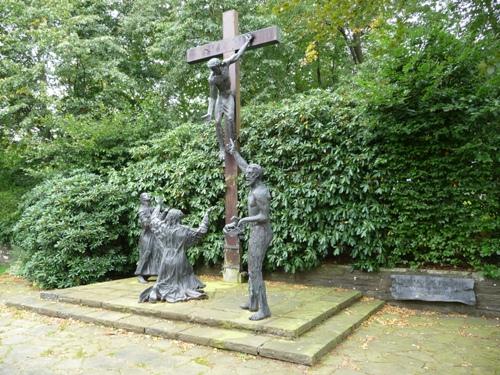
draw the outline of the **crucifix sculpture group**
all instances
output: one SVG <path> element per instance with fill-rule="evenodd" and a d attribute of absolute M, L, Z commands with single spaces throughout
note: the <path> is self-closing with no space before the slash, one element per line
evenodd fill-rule
<path fill-rule="evenodd" d="M 279 31 L 277 27 L 269 27 L 239 36 L 238 14 L 234 9 L 223 13 L 223 39 L 218 41 L 187 50 L 187 63 L 194 63 L 208 60 L 207 66 L 210 70 L 209 84 L 210 90 L 208 110 L 204 118 L 209 121 L 214 117 L 220 157 L 225 162 L 225 180 L 226 184 L 225 207 L 225 239 L 223 277 L 225 281 L 240 281 L 240 255 L 241 249 L 238 235 L 242 230 L 243 225 L 251 225 L 248 255 L 249 283 L 249 300 L 240 307 L 256 312 L 250 319 L 257 320 L 270 316 L 262 274 L 262 266 L 267 248 L 272 240 L 272 231 L 269 219 L 269 203 L 270 195 L 266 185 L 262 181 L 262 169 L 259 165 L 247 163 L 236 149 L 240 126 L 240 88 L 239 59 L 247 49 L 261 47 L 279 42 Z M 237 203 L 238 205 L 237 186 L 238 166 L 242 171 L 250 188 L 248 199 L 248 216 L 238 220 Z M 223 116 L 225 124 L 223 132 L 222 123 Z M 221 54 L 223 59 L 218 59 Z"/>
<path fill-rule="evenodd" d="M 240 77 L 238 60 L 245 50 L 266 46 L 272 44 L 279 43 L 279 29 L 275 26 L 258 30 L 247 34 L 239 35 L 238 14 L 234 9 L 223 13 L 223 39 L 215 42 L 192 48 L 187 51 L 187 63 L 194 63 L 207 61 L 211 71 L 209 81 L 210 88 L 209 109 L 205 116 L 207 120 L 211 119 L 214 112 L 221 159 L 224 159 L 226 188 L 225 201 L 225 218 L 226 224 L 232 224 L 232 218 L 238 216 L 237 206 L 238 202 L 237 185 L 238 165 L 233 155 L 223 151 L 231 139 L 236 145 L 240 127 Z M 240 245 L 238 237 L 227 234 L 225 236 L 223 277 L 225 281 L 237 281 L 240 276 Z M 225 137 L 222 131 L 221 120 L 225 116 Z M 216 59 L 222 55 L 224 60 Z"/>
<path fill-rule="evenodd" d="M 187 62 L 192 63 L 208 60 L 210 93 L 207 113 L 202 117 L 208 121 L 215 119 L 216 134 L 219 146 L 219 158 L 224 161 L 226 189 L 225 202 L 225 226 L 223 231 L 225 236 L 223 277 L 225 281 L 234 282 L 241 281 L 240 264 L 240 247 L 239 236 L 243 231 L 245 226 L 250 226 L 248 250 L 249 299 L 239 307 L 253 312 L 250 320 L 259 320 L 269 317 L 271 313 L 268 305 L 265 286 L 262 275 L 262 267 L 266 252 L 273 236 L 269 215 L 270 201 L 269 190 L 262 180 L 263 169 L 260 165 L 246 162 L 239 152 L 237 146 L 240 123 L 239 70 L 238 61 L 247 49 L 279 42 L 278 30 L 275 26 L 238 36 L 238 13 L 233 10 L 223 13 L 223 40 L 187 50 Z M 141 293 L 139 302 L 150 302 L 163 301 L 174 302 L 205 298 L 204 285 L 194 274 L 193 270 L 186 257 L 185 251 L 205 236 L 208 228 L 210 210 L 208 210 L 198 228 L 190 228 L 181 224 L 183 213 L 177 209 L 164 207 L 161 199 L 157 199 L 157 207 L 153 210 L 150 205 L 151 197 L 146 193 L 142 193 L 139 214 L 140 222 L 143 229 L 139 243 L 140 257 L 136 273 L 140 282 L 146 283 L 147 276 L 158 275 L 156 283 Z M 248 197 L 248 216 L 238 219 L 237 204 L 237 183 L 238 167 L 245 174 L 245 178 L 250 190 Z M 225 123 L 224 131 L 222 125 L 223 118 Z"/>

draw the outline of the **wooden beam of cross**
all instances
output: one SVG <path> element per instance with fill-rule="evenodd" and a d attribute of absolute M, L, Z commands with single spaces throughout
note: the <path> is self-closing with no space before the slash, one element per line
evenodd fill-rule
<path fill-rule="evenodd" d="M 238 14 L 234 9 L 223 13 L 223 39 L 197 47 L 192 48 L 187 51 L 187 62 L 192 64 L 208 60 L 208 59 L 222 55 L 224 59 L 228 58 L 243 46 L 245 39 L 243 35 L 239 35 Z M 233 156 L 226 153 L 225 158 L 225 181 L 226 185 L 225 204 L 225 220 L 226 224 L 230 224 L 232 216 L 238 216 L 237 206 L 238 202 L 237 189 L 237 184 L 238 168 Z M 240 245 L 238 236 L 225 236 L 223 277 L 225 281 L 236 282 L 240 281 Z M 240 126 L 240 85 L 239 62 L 229 65 L 229 73 L 231 84 L 231 90 L 234 96 L 235 102 L 235 129 L 236 135 L 238 138 Z M 253 39 L 251 44 L 248 49 L 261 47 L 272 44 L 279 43 L 279 29 L 275 26 L 251 32 Z M 228 138 L 224 141 L 228 144 Z"/>
<path fill-rule="evenodd" d="M 244 44 L 245 40 L 243 35 L 231 35 L 233 34 L 237 34 L 237 31 L 233 33 L 231 31 L 224 35 L 224 39 L 219 41 L 213 42 L 200 46 L 189 49 L 186 54 L 186 61 L 191 64 L 209 60 L 210 58 L 220 56 L 226 53 L 232 54 Z M 279 43 L 279 29 L 275 26 L 261 29 L 250 33 L 254 36 L 251 44 L 248 48 L 248 50 L 269 45 Z M 236 22 L 237 20 L 237 13 L 234 11 L 229 11 L 224 13 L 224 15 L 232 12 L 236 13 Z"/>

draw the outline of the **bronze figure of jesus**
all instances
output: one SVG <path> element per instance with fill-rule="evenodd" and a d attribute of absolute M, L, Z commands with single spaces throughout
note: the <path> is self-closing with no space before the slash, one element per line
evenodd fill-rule
<path fill-rule="evenodd" d="M 217 58 L 213 58 L 208 61 L 207 65 L 211 71 L 208 81 L 209 81 L 210 92 L 208 110 L 202 118 L 209 122 L 215 114 L 215 122 L 217 139 L 219 144 L 219 158 L 224 161 L 225 155 L 225 144 L 224 133 L 222 129 L 222 118 L 224 115 L 225 121 L 225 136 L 231 140 L 235 140 L 235 102 L 234 95 L 231 90 L 231 83 L 229 73 L 229 66 L 239 60 L 251 42 L 254 37 L 250 34 L 246 34 L 245 37 L 246 40 L 242 47 L 237 52 L 227 59 L 221 60 Z"/>

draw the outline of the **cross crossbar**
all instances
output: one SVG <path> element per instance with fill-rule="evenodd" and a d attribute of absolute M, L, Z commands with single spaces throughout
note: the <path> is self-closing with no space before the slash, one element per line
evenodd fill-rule
<path fill-rule="evenodd" d="M 236 51 L 244 44 L 245 40 L 243 35 L 239 35 L 235 37 L 213 42 L 200 46 L 189 49 L 186 55 L 187 62 L 191 64 L 194 63 L 205 61 L 213 57 L 221 56 L 224 53 Z M 267 45 L 279 43 L 280 39 L 279 27 L 273 26 L 261 29 L 252 32 L 253 38 L 251 45 L 247 48 L 249 49 L 266 46 Z"/>

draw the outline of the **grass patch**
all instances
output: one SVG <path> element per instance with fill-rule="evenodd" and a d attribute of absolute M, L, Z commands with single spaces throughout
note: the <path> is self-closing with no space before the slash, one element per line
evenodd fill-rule
<path fill-rule="evenodd" d="M 11 345 L 10 347 L 8 347 L 4 354 L 1 356 L 0 357 L 0 364 L 3 364 L 5 360 L 6 357 L 12 352 L 13 348 Z"/>
<path fill-rule="evenodd" d="M 69 322 L 67 320 L 63 321 L 63 322 L 59 324 L 58 329 L 60 331 L 64 331 L 68 328 Z"/>
<path fill-rule="evenodd" d="M 197 364 L 209 367 L 212 367 L 212 365 L 209 361 L 209 360 L 204 357 L 198 357 L 194 359 L 193 362 L 197 363 Z"/>
<path fill-rule="evenodd" d="M 54 355 L 55 354 L 54 350 L 49 348 L 42 352 L 40 354 L 41 357 L 49 357 Z"/>
<path fill-rule="evenodd" d="M 74 358 L 78 359 L 82 359 L 86 357 L 87 355 L 87 353 L 81 348 L 79 348 L 76 352 L 74 356 Z"/>
<path fill-rule="evenodd" d="M 4 273 L 8 270 L 9 266 L 10 265 L 0 264 L 0 275 Z"/>

